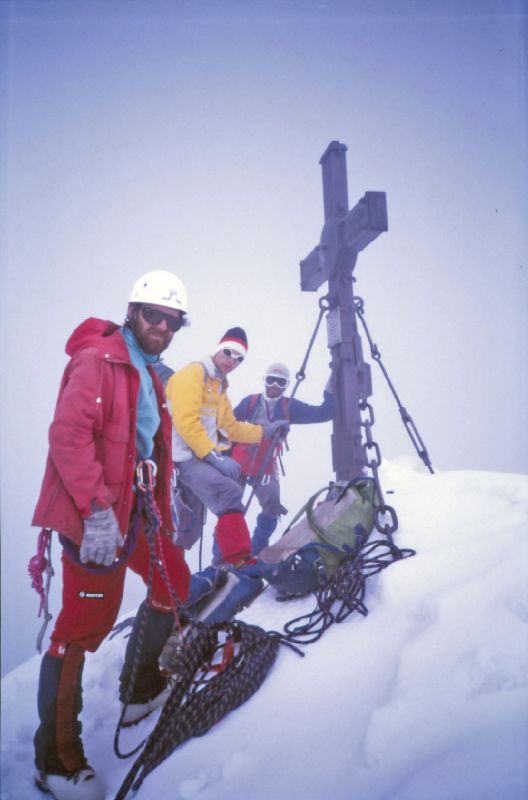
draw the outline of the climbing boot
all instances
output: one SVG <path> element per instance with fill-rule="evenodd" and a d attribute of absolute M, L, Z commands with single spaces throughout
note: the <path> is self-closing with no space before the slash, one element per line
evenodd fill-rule
<path fill-rule="evenodd" d="M 35 775 L 35 784 L 42 791 L 51 794 L 57 800 L 105 800 L 105 791 L 102 784 L 91 767 L 87 764 L 86 767 L 76 772 L 67 775 L 55 774 L 47 774 L 39 769 Z"/>
<path fill-rule="evenodd" d="M 120 677 L 120 698 L 122 705 L 126 707 L 122 723 L 124 727 L 136 724 L 155 710 L 161 707 L 170 694 L 172 687 L 168 685 L 167 677 L 161 674 L 158 661 L 161 651 L 171 632 L 174 622 L 174 616 L 171 612 L 160 611 L 150 607 L 143 602 L 138 610 L 127 645 L 124 664 Z M 131 686 L 131 678 L 135 668 L 135 679 Z"/>
<path fill-rule="evenodd" d="M 162 707 L 171 694 L 173 684 L 167 683 L 166 687 L 157 695 L 153 698 L 142 703 L 131 703 L 126 705 L 125 712 L 122 721 L 122 727 L 128 727 L 137 724 L 148 716 L 152 712 Z"/>

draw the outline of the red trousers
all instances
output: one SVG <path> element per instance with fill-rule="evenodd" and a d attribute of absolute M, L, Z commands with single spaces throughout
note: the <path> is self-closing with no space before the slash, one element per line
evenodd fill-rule
<path fill-rule="evenodd" d="M 55 657 L 63 657 L 66 645 L 76 643 L 85 650 L 94 652 L 111 630 L 117 618 L 122 600 L 126 570 L 130 568 L 147 583 L 149 569 L 150 553 L 145 534 L 140 530 L 135 548 L 124 563 L 109 571 L 91 571 L 76 563 L 63 551 L 62 556 L 63 578 L 62 608 L 57 618 L 48 652 Z M 173 590 L 181 601 L 186 600 L 190 579 L 190 571 L 184 559 L 181 548 L 173 544 L 169 536 L 157 537 L 157 555 L 164 565 Z M 150 607 L 162 611 L 170 612 L 172 608 L 170 594 L 157 564 L 153 571 L 152 590 L 149 602 Z"/>

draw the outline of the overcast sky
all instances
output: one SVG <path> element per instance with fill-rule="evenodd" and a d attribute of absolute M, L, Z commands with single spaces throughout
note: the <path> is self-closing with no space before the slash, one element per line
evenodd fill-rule
<path fill-rule="evenodd" d="M 35 547 L 36 532 L 29 527 L 45 463 L 48 429 L 65 360 L 64 343 L 75 326 L 89 315 L 122 321 L 133 280 L 152 267 L 175 270 L 188 287 L 192 327 L 177 334 L 165 360 L 175 368 L 208 353 L 228 327 L 241 324 L 249 334 L 249 357 L 230 382 L 233 401 L 260 388 L 263 368 L 278 359 L 298 369 L 318 314 L 318 295 L 299 290 L 299 262 L 318 242 L 323 222 L 320 157 L 332 139 L 346 144 L 350 207 L 368 190 L 387 192 L 389 229 L 358 256 L 355 291 L 364 298 L 367 320 L 402 400 L 414 419 L 437 469 L 526 472 L 527 216 L 526 4 L 520 0 L 405 1 L 152 2 L 52 2 L 0 2 L 1 131 L 0 136 L 2 399 L 2 661 L 10 667 L 32 654 L 37 602 L 26 577 L 26 564 Z M 294 433 L 287 480 L 307 493 L 318 470 L 331 478 L 329 426 Z M 375 431 L 384 458 L 412 452 L 394 403 L 373 364 Z M 319 403 L 330 361 L 323 327 L 298 398 Z"/>

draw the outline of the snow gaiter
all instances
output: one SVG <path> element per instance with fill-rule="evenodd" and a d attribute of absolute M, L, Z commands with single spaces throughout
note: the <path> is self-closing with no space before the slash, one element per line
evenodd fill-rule
<path fill-rule="evenodd" d="M 47 774 L 66 775 L 84 769 L 87 765 L 80 736 L 82 727 L 78 717 L 82 709 L 82 673 L 84 665 L 84 649 L 76 644 L 65 645 L 64 655 L 59 657 L 45 653 L 41 663 L 38 693 L 38 711 L 40 723 L 34 738 L 36 768 Z"/>
<path fill-rule="evenodd" d="M 172 630 L 174 622 L 174 616 L 171 612 L 161 611 L 148 607 L 144 601 L 139 607 L 126 648 L 124 665 L 120 675 L 120 702 L 139 703 L 145 703 L 158 695 L 166 687 L 166 678 L 160 673 L 158 658 Z M 137 670 L 131 697 L 126 697 L 135 658 L 140 658 Z M 141 633 L 143 634 L 140 642 Z"/>
<path fill-rule="evenodd" d="M 251 544 L 249 530 L 243 512 L 234 510 L 228 511 L 219 516 L 215 529 L 215 538 L 219 548 L 221 557 L 224 562 L 236 565 L 240 563 L 250 556 L 251 552 Z"/>

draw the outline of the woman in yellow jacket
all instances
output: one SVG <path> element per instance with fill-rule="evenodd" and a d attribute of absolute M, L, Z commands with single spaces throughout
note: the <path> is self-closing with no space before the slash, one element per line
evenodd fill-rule
<path fill-rule="evenodd" d="M 199 362 L 192 362 L 171 376 L 167 382 L 166 393 L 173 420 L 173 457 L 181 483 L 197 496 L 218 518 L 215 530 L 215 537 L 221 559 L 227 563 L 238 564 L 249 558 L 251 553 L 250 534 L 244 517 L 242 500 L 244 487 L 239 464 L 224 453 L 234 442 L 257 443 L 264 437 L 271 438 L 277 429 L 287 426 L 287 421 L 281 419 L 264 426 L 239 421 L 235 418 L 227 392 L 228 383 L 226 376 L 242 363 L 247 353 L 248 346 L 246 334 L 241 327 L 229 328 L 219 341 L 212 355 Z"/>

